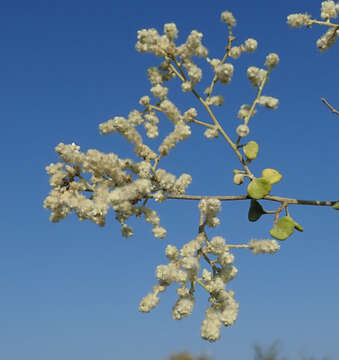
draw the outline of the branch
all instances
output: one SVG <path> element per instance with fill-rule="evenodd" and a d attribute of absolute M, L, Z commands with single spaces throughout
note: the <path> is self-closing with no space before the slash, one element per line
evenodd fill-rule
<path fill-rule="evenodd" d="M 339 200 L 333 201 L 305 200 L 276 196 L 266 195 L 262 200 L 267 200 L 279 202 L 289 204 L 302 205 L 325 206 L 332 206 Z M 212 196 L 194 195 L 167 195 L 168 200 L 169 199 L 192 200 L 200 200 L 206 198 L 213 198 L 218 199 L 221 201 L 228 201 L 243 200 L 252 199 L 247 195 L 239 195 L 235 196 L 229 195 L 231 196 L 225 195 L 227 196 L 217 195 Z M 148 197 L 153 197 L 153 195 L 149 193 Z"/>
<path fill-rule="evenodd" d="M 321 101 L 334 113 L 338 115 L 339 115 L 339 111 L 335 109 L 332 105 L 329 104 L 325 98 L 321 98 Z"/>
<path fill-rule="evenodd" d="M 240 152 L 237 147 L 238 144 L 235 144 L 224 130 L 216 118 L 206 100 L 201 97 L 193 87 L 192 92 L 194 95 L 200 102 L 204 107 L 210 116 L 214 123 L 217 129 L 221 134 L 233 150 L 238 158 L 243 167 L 250 178 L 253 180 L 254 176 L 248 167 Z M 169 64 L 170 67 L 176 74 L 180 79 L 183 82 L 187 81 L 185 74 L 183 69 L 175 56 L 171 56 L 170 59 L 174 62 L 180 72 L 180 74 L 172 63 Z M 229 43 L 227 49 L 231 46 L 231 42 L 233 41 L 233 36 L 231 35 Z M 228 54 L 227 50 L 223 60 L 224 62 L 226 59 Z M 213 89 L 213 80 L 210 89 L 211 92 Z M 210 94 L 205 98 L 208 99 Z"/>

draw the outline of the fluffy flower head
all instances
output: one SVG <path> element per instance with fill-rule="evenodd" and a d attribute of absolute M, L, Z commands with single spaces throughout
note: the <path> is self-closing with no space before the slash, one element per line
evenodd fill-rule
<path fill-rule="evenodd" d="M 236 24 L 236 20 L 231 12 L 227 11 L 225 11 L 221 13 L 221 21 L 226 23 L 230 26 L 235 26 Z"/>

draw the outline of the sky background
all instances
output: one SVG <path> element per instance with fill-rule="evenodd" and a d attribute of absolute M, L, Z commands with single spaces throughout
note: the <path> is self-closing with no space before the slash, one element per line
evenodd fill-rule
<path fill-rule="evenodd" d="M 247 66 L 262 66 L 268 53 L 277 52 L 281 59 L 263 93 L 280 99 L 278 110 L 270 111 L 261 107 L 250 123 L 251 131 L 248 140 L 258 141 L 260 148 L 259 157 L 250 166 L 258 177 L 263 168 L 272 167 L 283 173 L 283 181 L 273 187 L 272 194 L 302 199 L 335 200 L 339 198 L 338 151 L 339 118 L 328 110 L 320 101 L 321 96 L 338 107 L 338 45 L 323 54 L 318 51 L 314 43 L 326 29 L 315 26 L 311 29 L 290 29 L 285 22 L 290 13 L 307 12 L 316 18 L 320 17 L 320 2 L 303 0 L 267 1 L 139 1 L 11 0 L 0 4 L 1 74 L 0 99 L 2 175 L 1 179 L 0 324 L 0 358 L 8 360 L 54 360 L 67 359 L 100 360 L 164 359 L 173 352 L 188 350 L 195 354 L 204 353 L 218 359 L 253 359 L 253 343 L 270 344 L 278 338 L 288 359 L 298 359 L 300 353 L 317 356 L 329 355 L 331 359 L 339 359 L 338 335 L 339 265 L 338 213 L 328 207 L 290 206 L 291 216 L 306 229 L 281 244 L 281 250 L 275 255 L 255 255 L 241 248 L 234 252 L 239 273 L 230 285 L 240 306 L 238 319 L 233 327 L 222 329 L 220 340 L 213 344 L 200 339 L 200 326 L 207 303 L 207 294 L 199 289 L 193 316 L 179 321 L 171 320 L 171 309 L 176 299 L 174 285 L 162 295 L 158 307 L 149 314 L 140 314 L 137 309 L 140 299 L 149 292 L 155 282 L 154 269 L 158 264 L 167 263 L 164 253 L 167 244 L 180 246 L 196 237 L 199 217 L 196 201 L 169 201 L 155 206 L 168 233 L 166 240 L 152 238 L 151 225 L 132 219 L 135 237 L 123 239 L 113 213 L 109 213 L 106 227 L 102 228 L 90 222 L 79 222 L 74 214 L 57 224 L 48 222 L 49 213 L 41 206 L 50 189 L 45 166 L 58 160 L 54 148 L 59 142 L 79 144 L 83 151 L 95 148 L 105 152 L 114 152 L 124 158 L 133 156 L 133 147 L 118 135 L 100 136 L 97 125 L 114 116 L 127 116 L 130 111 L 137 108 L 140 97 L 149 94 L 150 85 L 144 70 L 160 63 L 153 55 L 136 53 L 135 48 L 137 30 L 154 27 L 162 33 L 163 23 L 175 22 L 179 30 L 178 44 L 184 42 L 192 29 L 204 33 L 203 43 L 209 50 L 209 57 L 222 57 L 227 34 L 225 24 L 220 22 L 220 13 L 225 10 L 232 11 L 238 23 L 234 30 L 238 45 L 250 37 L 258 40 L 258 51 L 230 61 L 236 67 L 231 85 L 215 87 L 215 93 L 225 95 L 225 105 L 216 111 L 217 117 L 233 139 L 239 120 L 235 117 L 241 104 L 253 102 L 255 92 L 246 77 Z M 204 129 L 196 125 L 190 138 L 176 147 L 159 165 L 175 174 L 190 173 L 194 180 L 186 193 L 197 195 L 220 195 L 245 194 L 246 186 L 238 187 L 232 183 L 232 169 L 239 168 L 236 158 L 222 139 L 210 140 L 203 137 Z M 247 221 L 248 201 L 223 202 L 220 226 L 208 234 L 225 236 L 229 243 L 243 243 L 253 238 L 268 238 L 273 219 L 269 215 L 255 224 Z M 184 111 L 193 106 L 197 107 L 200 120 L 209 120 L 192 95 L 181 92 L 179 80 L 173 80 L 168 96 Z M 196 89 L 202 93 L 212 77 L 209 68 L 204 66 L 203 82 Z M 274 209 L 277 205 L 263 201 L 265 208 Z M 171 129 L 164 119 L 164 129 Z"/>

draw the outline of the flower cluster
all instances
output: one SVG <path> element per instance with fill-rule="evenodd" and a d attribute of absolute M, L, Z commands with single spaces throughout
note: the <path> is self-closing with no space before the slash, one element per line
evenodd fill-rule
<path fill-rule="evenodd" d="M 336 4 L 334 1 L 330 0 L 328 1 L 323 1 L 321 5 L 321 18 L 328 19 L 335 18 L 338 16 L 339 12 L 339 3 Z"/>
<path fill-rule="evenodd" d="M 209 294 L 210 305 L 206 311 L 206 315 L 201 324 L 201 335 L 203 339 L 213 342 L 220 338 L 220 329 L 222 325 L 227 326 L 233 325 L 237 317 L 239 305 L 234 298 L 234 292 L 226 289 L 226 285 L 237 275 L 238 269 L 233 265 L 234 255 L 230 253 L 229 248 L 224 238 L 220 236 L 215 236 L 209 241 L 205 231 L 201 230 L 196 238 L 188 242 L 179 250 L 173 245 L 166 246 L 166 256 L 170 262 L 166 265 L 158 265 L 155 273 L 158 284 L 152 287 L 152 292 L 146 295 L 140 302 L 139 311 L 148 312 L 154 308 L 159 302 L 159 293 L 165 291 L 167 287 L 174 283 L 180 285 L 177 289 L 178 298 L 172 309 L 172 317 L 177 321 L 192 314 L 195 302 L 195 289 L 197 284 L 202 286 Z M 220 200 L 207 198 L 200 201 L 199 207 L 203 221 L 202 226 L 215 226 L 214 220 L 221 209 Z M 207 261 L 212 268 L 212 272 L 204 268 L 200 271 L 202 259 Z"/>
<path fill-rule="evenodd" d="M 236 24 L 236 20 L 231 12 L 227 11 L 225 11 L 221 13 L 221 20 L 226 23 L 230 26 L 235 26 Z"/>
<path fill-rule="evenodd" d="M 271 239 L 264 240 L 260 240 L 252 239 L 248 244 L 249 247 L 254 254 L 263 254 L 268 253 L 272 254 L 276 252 L 280 249 L 280 246 L 276 240 L 269 240 Z"/>
<path fill-rule="evenodd" d="M 74 144 L 68 145 L 61 143 L 55 148 L 64 163 L 51 164 L 45 169 L 50 176 L 50 184 L 53 188 L 44 202 L 44 207 L 51 210 L 50 221 L 57 222 L 64 218 L 74 210 L 80 220 L 89 219 L 101 226 L 105 225 L 107 212 L 111 208 L 116 212 L 116 218 L 122 225 L 122 235 L 128 237 L 133 235 L 132 229 L 124 223 L 131 216 L 144 217 L 146 221 L 153 225 L 153 233 L 155 237 L 162 238 L 166 236 L 166 230 L 160 226 L 160 219 L 155 210 L 145 206 L 145 202 L 140 202 L 153 196 L 160 201 L 164 201 L 167 194 L 184 194 L 187 187 L 192 181 L 191 176 L 187 174 L 183 174 L 178 178 L 162 169 L 153 170 L 150 161 L 153 157 L 148 156 L 148 151 L 135 152 L 146 159 L 135 163 L 130 159 L 121 159 L 115 153 L 105 154 L 95 150 L 88 150 L 87 154 L 80 152 L 80 147 Z M 88 181 L 85 177 L 85 173 L 92 175 Z M 105 131 L 111 126 L 106 124 Z M 125 130 L 129 132 L 129 126 Z M 133 176 L 137 177 L 134 181 Z"/>
<path fill-rule="evenodd" d="M 250 81 L 253 87 L 257 87 L 257 88 L 261 86 L 266 83 L 267 77 L 267 71 L 254 66 L 252 66 L 248 68 L 247 73 L 248 78 Z"/>
<path fill-rule="evenodd" d="M 233 75 L 234 67 L 233 65 L 229 63 L 225 64 L 226 63 L 221 63 L 219 59 L 214 59 L 210 62 L 212 62 L 214 69 L 217 81 L 218 81 L 223 84 L 228 84 L 231 80 Z"/>
<path fill-rule="evenodd" d="M 290 27 L 295 28 L 303 26 L 307 26 L 311 24 L 310 19 L 311 21 L 311 16 L 307 14 L 298 13 L 296 14 L 292 14 L 287 17 L 287 22 Z"/>
<path fill-rule="evenodd" d="M 164 24 L 164 34 L 160 35 L 156 29 L 145 29 L 138 31 L 138 41 L 136 45 L 137 52 L 150 52 L 157 56 L 164 57 L 165 61 L 158 67 L 150 67 L 147 72 L 150 82 L 154 85 L 159 85 L 166 81 L 170 80 L 175 74 L 171 65 L 170 60 L 176 57 L 181 57 L 182 67 L 187 70 L 187 76 L 182 84 L 182 88 L 184 92 L 192 91 L 195 84 L 201 81 L 202 77 L 202 70 L 193 62 L 192 57 L 195 56 L 206 58 L 208 54 L 208 51 L 202 43 L 203 34 L 195 30 L 192 31 L 185 42 L 179 46 L 176 46 L 174 41 L 178 35 L 178 29 L 174 23 Z M 166 95 L 162 91 L 159 97 L 162 98 Z"/>
<path fill-rule="evenodd" d="M 218 137 L 218 131 L 217 127 L 214 126 L 214 127 L 207 129 L 204 133 L 205 137 L 210 139 Z"/>
<path fill-rule="evenodd" d="M 248 104 L 242 104 L 238 112 L 238 119 L 241 120 L 245 119 L 246 118 L 250 115 L 251 106 Z M 252 115 L 254 115 L 256 112 L 256 110 L 254 110 Z"/>
<path fill-rule="evenodd" d="M 258 44 L 257 40 L 250 38 L 243 42 L 245 43 L 238 46 L 233 46 L 230 50 L 230 54 L 228 55 L 234 59 L 238 59 L 242 53 L 247 52 L 254 52 L 257 48 Z"/>
<path fill-rule="evenodd" d="M 201 212 L 205 219 L 205 224 L 210 227 L 216 227 L 220 222 L 219 218 L 215 216 L 220 212 L 221 206 L 220 200 L 216 199 L 204 199 L 199 202 L 199 206 L 198 206 Z"/>
<path fill-rule="evenodd" d="M 317 40 L 316 44 L 318 49 L 322 52 L 323 52 L 330 48 L 336 41 L 336 39 L 339 35 L 339 26 L 338 29 L 334 28 L 330 28 L 324 35 Z"/>
<path fill-rule="evenodd" d="M 292 14 L 287 17 L 287 23 L 293 28 L 304 26 L 310 27 L 313 23 L 314 24 L 326 25 L 330 27 L 328 31 L 323 34 L 316 42 L 317 48 L 322 52 L 323 52 L 330 48 L 336 41 L 336 39 L 339 35 L 339 24 L 334 24 L 330 22 L 330 20 L 338 17 L 339 13 L 339 2 L 336 3 L 332 0 L 331 0 L 321 2 L 321 18 L 326 20 L 326 22 L 321 22 L 317 20 L 313 20 L 310 15 L 300 13 L 296 14 Z"/>
<path fill-rule="evenodd" d="M 277 98 L 275 98 L 267 96 L 260 96 L 258 100 L 258 102 L 259 104 L 264 106 L 270 109 L 276 109 L 278 105 L 279 101 Z"/>

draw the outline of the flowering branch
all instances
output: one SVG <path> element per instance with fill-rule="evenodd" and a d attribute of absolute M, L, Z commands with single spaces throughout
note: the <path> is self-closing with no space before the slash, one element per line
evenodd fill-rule
<path fill-rule="evenodd" d="M 78 145 L 60 143 L 55 149 L 62 161 L 46 167 L 52 189 L 44 202 L 44 207 L 51 210 L 50 221 L 58 222 L 74 211 L 80 220 L 88 219 L 101 226 L 105 225 L 107 213 L 112 207 L 117 221 L 121 223 L 121 232 L 124 237 L 133 236 L 133 229 L 126 224 L 130 217 L 142 217 L 153 226 L 152 232 L 156 238 L 166 238 L 167 231 L 160 224 L 160 219 L 156 211 L 150 207 L 151 200 L 162 203 L 168 199 L 199 200 L 198 208 L 200 213 L 197 236 L 183 245 L 180 249 L 173 245 L 165 247 L 168 264 L 156 266 L 157 284 L 152 287 L 152 291 L 141 300 L 139 307 L 140 312 L 149 312 L 160 302 L 159 294 L 163 292 L 172 284 L 178 284 L 177 292 L 178 298 L 173 307 L 172 316 L 178 320 L 191 315 L 195 302 L 195 285 L 200 284 L 209 294 L 209 305 L 201 325 L 201 337 L 211 342 L 219 340 L 221 326 L 232 326 L 236 320 L 239 308 L 234 292 L 228 286 L 238 273 L 231 249 L 244 248 L 256 254 L 275 254 L 280 248 L 279 241 L 287 240 L 294 232 L 304 230 L 290 215 L 289 205 L 331 206 L 339 211 L 339 201 L 303 200 L 270 195 L 273 185 L 281 181 L 282 176 L 277 170 L 270 168 L 263 169 L 260 176 L 255 176 L 249 168 L 250 163 L 257 158 L 259 144 L 253 140 L 239 144 L 250 134 L 249 121 L 257 113 L 256 106 L 260 105 L 272 110 L 277 108 L 279 101 L 273 97 L 262 95 L 264 87 L 268 80 L 272 70 L 279 62 L 279 57 L 274 52 L 268 55 L 264 64 L 267 69 L 250 66 L 247 70 L 247 77 L 256 92 L 252 105 L 242 104 L 237 115 L 242 122 L 236 129 L 237 139 L 233 140 L 223 128 L 212 110 L 213 106 L 223 106 L 223 95 L 211 96 L 217 84 L 228 85 L 231 81 L 235 66 L 228 61 L 236 60 L 244 53 L 251 53 L 257 49 L 257 40 L 250 38 L 240 45 L 234 45 L 233 27 L 237 24 L 232 12 L 224 11 L 220 19 L 227 24 L 228 36 L 226 51 L 221 59 L 208 57 L 208 50 L 202 43 L 202 34 L 193 29 L 185 43 L 178 46 L 174 43 L 179 31 L 174 23 L 165 24 L 163 36 L 155 28 L 139 30 L 136 50 L 143 53 L 148 52 L 164 60 L 159 66 L 148 68 L 147 74 L 152 86 L 150 90 L 155 100 L 153 105 L 149 95 L 142 96 L 139 101 L 144 110 L 132 110 L 127 117 L 117 116 L 99 125 L 101 134 L 118 133 L 133 145 L 137 160 L 124 159 L 113 153 L 106 154 L 92 149 L 83 154 Z M 175 146 L 192 135 L 191 123 L 206 127 L 205 136 L 210 139 L 216 139 L 220 133 L 241 163 L 242 170 L 234 169 L 233 183 L 239 186 L 248 181 L 246 195 L 224 196 L 184 195 L 193 178 L 187 173 L 177 176 L 159 167 L 161 158 L 169 155 Z M 216 228 L 220 223 L 221 201 L 232 201 L 250 200 L 248 218 L 250 222 L 258 221 L 262 215 L 269 214 L 273 215 L 272 229 L 268 232 L 273 239 L 250 239 L 246 244 L 230 244 L 222 235 L 208 239 L 207 228 Z M 286 20 L 291 27 L 310 26 L 315 23 L 330 28 L 317 42 L 319 50 L 324 51 L 334 44 L 339 33 L 339 24 L 334 24 L 329 20 L 339 15 L 339 5 L 330 0 L 322 2 L 321 16 L 325 21 L 313 20 L 308 14 L 291 14 Z M 198 112 L 193 106 L 183 113 L 168 97 L 169 88 L 163 84 L 176 77 L 180 79 L 182 92 L 191 92 L 210 116 L 212 123 L 197 120 Z M 173 131 L 163 138 L 157 150 L 146 144 L 137 128 L 142 126 L 148 139 L 159 137 L 159 114 L 168 119 L 173 126 Z M 195 57 L 203 59 L 212 67 L 213 77 L 205 92 L 206 98 L 195 89 L 202 79 L 202 70 L 194 61 Z M 280 202 L 278 209 L 267 211 L 262 207 L 260 200 Z M 326 100 L 321 99 L 332 112 L 339 114 Z"/>

